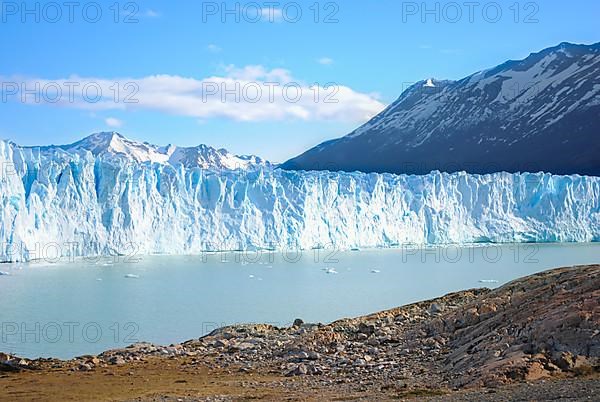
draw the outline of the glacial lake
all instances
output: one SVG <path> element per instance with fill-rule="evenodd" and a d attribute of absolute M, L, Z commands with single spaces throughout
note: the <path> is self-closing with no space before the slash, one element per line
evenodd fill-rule
<path fill-rule="evenodd" d="M 0 265 L 0 340 L 0 351 L 30 358 L 45 357 L 70 358 L 85 354 L 94 354 L 140 341 L 146 341 L 166 345 L 199 337 L 220 326 L 238 323 L 269 323 L 281 326 L 289 325 L 296 317 L 308 322 L 329 322 L 341 318 L 361 315 L 443 295 L 449 292 L 478 287 L 496 287 L 516 278 L 555 267 L 594 263 L 600 263 L 600 243 L 585 244 L 529 244 L 387 249 L 335 252 L 328 250 L 306 250 L 302 252 L 216 253 L 203 256 L 147 256 L 135 258 L 114 257 Z"/>

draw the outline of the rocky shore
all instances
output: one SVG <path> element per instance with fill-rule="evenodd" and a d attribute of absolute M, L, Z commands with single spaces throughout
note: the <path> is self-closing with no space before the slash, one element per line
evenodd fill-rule
<path fill-rule="evenodd" d="M 600 392 L 600 265 L 556 269 L 513 281 L 495 290 L 479 289 L 468 290 L 358 318 L 340 320 L 326 325 L 305 323 L 300 318 L 289 328 L 279 328 L 268 325 L 240 325 L 218 329 L 207 336 L 171 346 L 161 346 L 143 343 L 93 356 L 85 356 L 68 361 L 48 359 L 28 360 L 0 354 L 0 387 L 7 390 L 0 398 L 59 396 L 69 400 L 68 387 L 60 394 L 60 381 L 79 379 L 97 388 L 102 384 L 112 387 L 114 392 L 90 394 L 90 400 L 243 400 L 249 399 L 296 400 L 382 400 L 411 398 L 449 400 L 555 399 L 587 400 Z M 157 374 L 156 382 L 143 382 Z M 118 393 L 120 380 L 127 385 Z M 79 393 L 75 397 L 86 399 Z"/>

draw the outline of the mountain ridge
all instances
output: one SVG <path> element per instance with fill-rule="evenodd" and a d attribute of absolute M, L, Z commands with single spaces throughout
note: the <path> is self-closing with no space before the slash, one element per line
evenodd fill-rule
<path fill-rule="evenodd" d="M 64 145 L 32 146 L 21 146 L 13 142 L 16 147 L 26 150 L 39 151 L 49 153 L 60 151 L 75 154 L 90 152 L 93 156 L 111 159 L 119 159 L 139 163 L 150 163 L 169 164 L 174 166 L 181 165 L 187 168 L 198 167 L 208 169 L 243 170 L 259 168 L 271 168 L 273 164 L 255 155 L 235 155 L 223 148 L 217 149 L 204 144 L 192 147 L 181 147 L 171 144 L 164 146 L 155 145 L 148 142 L 141 142 L 129 139 L 119 132 L 111 131 L 93 133 L 75 142 Z"/>
<path fill-rule="evenodd" d="M 282 168 L 292 170 L 334 170 L 405 174 L 426 174 L 435 170 L 450 172 L 461 171 L 483 174 L 499 171 L 516 172 L 524 171 L 535 172 L 541 171 L 558 174 L 600 175 L 600 160 L 596 157 L 600 152 L 600 77 L 600 42 L 587 45 L 564 43 L 533 53 L 521 60 L 510 60 L 497 66 L 477 72 L 459 80 L 444 80 L 428 79 L 417 82 L 408 88 L 390 105 L 378 115 L 346 136 L 324 142 L 283 164 Z"/>

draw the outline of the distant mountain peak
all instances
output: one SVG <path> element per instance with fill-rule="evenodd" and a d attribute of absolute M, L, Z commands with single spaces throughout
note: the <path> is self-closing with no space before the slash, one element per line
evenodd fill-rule
<path fill-rule="evenodd" d="M 90 135 L 72 144 L 56 146 L 32 147 L 26 148 L 37 148 L 45 152 L 51 152 L 58 150 L 70 153 L 82 153 L 89 152 L 98 158 L 117 159 L 139 163 L 152 163 L 176 165 L 181 164 L 188 168 L 199 167 L 209 169 L 244 170 L 260 168 L 271 168 L 272 164 L 256 156 L 235 156 L 225 149 L 216 149 L 205 144 L 201 144 L 195 147 L 179 147 L 171 144 L 164 146 L 159 146 L 146 142 L 140 142 L 129 139 L 119 132 L 98 132 Z"/>
<path fill-rule="evenodd" d="M 125 136 L 117 132 L 113 131 L 114 132 L 99 132 L 93 133 L 85 137 L 78 142 L 101 143 L 109 143 L 114 140 L 128 140 Z"/>
<path fill-rule="evenodd" d="M 436 87 L 436 86 L 433 81 L 433 78 L 429 78 L 423 86 L 424 87 Z"/>

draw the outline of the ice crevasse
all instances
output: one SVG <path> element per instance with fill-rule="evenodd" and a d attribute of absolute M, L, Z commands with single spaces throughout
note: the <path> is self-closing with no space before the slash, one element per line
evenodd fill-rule
<path fill-rule="evenodd" d="M 135 253 L 195 254 L 210 250 L 273 249 L 327 247 L 383 247 L 404 244 L 456 244 L 480 242 L 587 242 L 600 240 L 600 177 L 560 176 L 541 173 L 474 175 L 463 173 L 448 174 L 437 172 L 420 176 L 331 172 L 299 172 L 271 169 L 216 171 L 155 163 L 138 163 L 112 158 L 95 157 L 90 152 L 75 154 L 59 150 L 37 153 L 0 140 L 0 262 L 38 259 L 50 243 L 64 255 L 84 256 Z"/>

